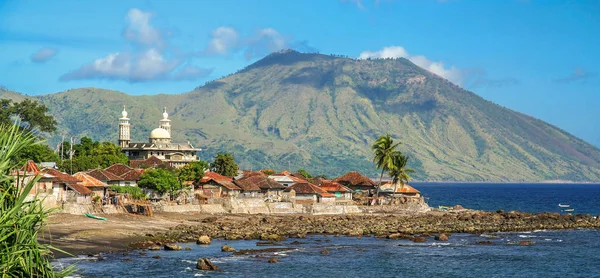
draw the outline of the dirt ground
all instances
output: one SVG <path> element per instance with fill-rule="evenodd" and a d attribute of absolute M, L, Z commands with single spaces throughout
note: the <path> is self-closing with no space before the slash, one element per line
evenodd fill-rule
<path fill-rule="evenodd" d="M 43 231 L 39 236 L 40 242 L 49 243 L 58 248 L 75 255 L 126 250 L 128 244 L 140 237 L 160 231 L 163 231 L 180 224 L 192 224 L 207 216 L 196 213 L 160 213 L 151 217 L 125 214 L 97 215 L 108 218 L 104 221 L 89 218 L 83 215 L 59 214 L 54 214 L 49 217 L 47 224 Z M 55 252 L 56 257 L 63 257 L 66 255 Z"/>

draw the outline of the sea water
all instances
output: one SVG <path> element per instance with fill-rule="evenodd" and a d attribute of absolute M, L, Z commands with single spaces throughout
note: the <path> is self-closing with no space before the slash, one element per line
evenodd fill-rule
<path fill-rule="evenodd" d="M 447 242 L 435 241 L 431 236 L 424 244 L 403 240 L 393 240 L 370 237 L 338 237 L 315 235 L 303 239 L 289 239 L 276 246 L 257 247 L 254 240 L 227 241 L 223 240 L 213 240 L 210 246 L 202 246 L 191 243 L 181 244 L 183 248 L 190 247 L 192 251 L 157 251 L 139 250 L 127 253 L 101 254 L 105 261 L 98 261 L 97 258 L 84 256 L 62 259 L 56 263 L 63 264 L 77 263 L 78 270 L 77 275 L 83 277 L 332 277 L 600 277 L 600 231 L 591 229 L 561 231 L 543 230 L 509 233 L 492 233 L 480 235 L 462 234 L 453 234 Z M 560 211 L 557 203 L 568 203 L 579 212 L 598 214 L 600 210 L 597 200 L 600 195 L 600 185 L 521 184 L 517 185 L 477 184 L 414 184 L 429 200 L 431 206 L 460 204 L 466 207 L 485 210 Z M 224 243 L 238 249 L 287 248 L 293 249 L 249 255 L 237 255 L 221 252 L 220 248 Z M 208 257 L 222 270 L 214 272 L 195 270 L 197 258 Z M 519 245 L 519 241 L 533 241 L 532 245 L 525 246 Z M 272 256 L 280 262 L 273 264 L 267 262 Z M 484 241 L 490 241 L 492 245 L 480 245 Z M 321 250 L 328 250 L 329 254 L 321 254 Z M 303 244 L 291 244 L 297 240 Z"/>

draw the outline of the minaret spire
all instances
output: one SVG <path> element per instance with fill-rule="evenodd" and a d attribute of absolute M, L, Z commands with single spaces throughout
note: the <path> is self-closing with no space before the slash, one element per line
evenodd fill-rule
<path fill-rule="evenodd" d="M 128 114 L 125 105 L 123 105 L 122 117 L 119 120 L 119 136 L 118 141 L 119 145 L 121 148 L 125 148 L 129 146 L 130 140 L 130 127 L 129 118 L 127 118 Z"/>
<path fill-rule="evenodd" d="M 169 134 L 172 138 L 171 130 L 170 121 L 170 119 L 168 119 L 168 114 L 165 106 L 162 115 L 163 117 L 160 121 L 159 127 L 165 129 Z"/>

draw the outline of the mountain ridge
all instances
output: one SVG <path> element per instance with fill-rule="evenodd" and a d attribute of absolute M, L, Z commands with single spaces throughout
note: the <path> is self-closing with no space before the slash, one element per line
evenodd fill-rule
<path fill-rule="evenodd" d="M 127 105 L 132 124 L 132 141 L 144 141 L 150 130 L 156 126 L 163 106 L 168 107 L 173 126 L 174 140 L 181 141 L 187 140 L 206 149 L 200 156 L 206 160 L 218 150 L 233 151 L 243 168 L 306 169 L 315 173 L 337 175 L 350 170 L 356 170 L 371 174 L 376 172 L 370 160 L 370 146 L 376 137 L 388 132 L 405 144 L 400 149 L 410 155 L 409 165 L 417 170 L 415 178 L 433 180 L 479 181 L 537 181 L 563 179 L 578 181 L 600 181 L 600 150 L 563 130 L 540 120 L 493 103 L 403 59 L 356 60 L 337 56 L 286 51 L 271 54 L 235 73 L 213 81 L 184 94 L 131 96 L 124 93 L 96 88 L 80 88 L 53 94 L 32 97 L 47 105 L 59 123 L 59 133 L 86 135 L 98 140 L 116 141 L 117 121 L 123 104 Z M 53 136 L 51 142 L 56 142 L 59 136 Z"/>

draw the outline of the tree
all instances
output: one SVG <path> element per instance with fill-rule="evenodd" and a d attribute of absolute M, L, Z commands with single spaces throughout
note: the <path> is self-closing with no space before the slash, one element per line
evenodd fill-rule
<path fill-rule="evenodd" d="M 392 159 L 393 163 L 393 167 L 389 170 L 389 174 L 392 178 L 392 181 L 394 185 L 394 194 L 396 194 L 397 184 L 400 183 L 402 188 L 404 187 L 405 183 L 409 181 L 411 178 L 408 173 L 414 173 L 414 170 L 406 167 L 409 157 L 401 154 L 402 153 L 398 153 Z"/>
<path fill-rule="evenodd" d="M 20 168 L 22 165 L 16 163 L 15 156 L 28 146 L 40 144 L 37 137 L 15 124 L 11 126 L 0 124 L 0 263 L 0 272 L 2 277 L 60 277 L 65 276 L 72 272 L 74 267 L 70 266 L 57 273 L 50 262 L 53 258 L 51 250 L 59 250 L 47 244 L 39 244 L 38 237 L 49 214 L 43 207 L 40 199 L 26 200 L 30 192 L 40 178 L 39 176 L 28 182 L 21 188 L 14 187 L 14 180 L 9 171 Z"/>
<path fill-rule="evenodd" d="M 19 165 L 24 165 L 28 160 L 32 160 L 37 163 L 42 162 L 56 162 L 59 160 L 59 156 L 50 148 L 44 144 L 32 144 L 23 148 L 20 152 L 16 154 L 13 158 Z"/>
<path fill-rule="evenodd" d="M 47 107 L 34 100 L 26 99 L 20 102 L 14 102 L 8 99 L 0 99 L 0 124 L 10 125 L 13 121 L 13 118 L 18 118 L 20 123 L 20 127 L 26 130 L 31 131 L 39 130 L 45 132 L 55 132 L 57 123 L 53 116 L 45 114 L 49 111 Z"/>
<path fill-rule="evenodd" d="M 298 169 L 297 172 L 303 176 L 308 179 L 313 178 L 313 176 L 305 170 L 303 169 Z"/>
<path fill-rule="evenodd" d="M 76 172 L 99 168 L 105 168 L 117 163 L 127 164 L 129 160 L 127 156 L 121 152 L 121 148 L 112 142 L 102 142 L 94 141 L 88 137 L 82 137 L 79 144 L 74 144 L 72 148 L 74 152 L 73 159 L 69 160 L 70 142 L 63 142 L 63 157 L 66 159 L 57 164 L 61 170 L 67 172 Z"/>
<path fill-rule="evenodd" d="M 182 188 L 176 177 L 173 173 L 165 169 L 151 169 L 145 171 L 140 178 L 138 185 L 141 187 L 151 189 L 161 194 L 168 192 L 170 193 L 171 200 L 173 200 L 173 193 Z"/>
<path fill-rule="evenodd" d="M 194 162 L 190 163 L 181 168 L 177 176 L 179 181 L 182 186 L 184 182 L 191 182 L 198 183 L 204 176 L 205 171 L 209 169 L 209 166 L 207 162 L 201 160 Z"/>
<path fill-rule="evenodd" d="M 394 167 L 394 157 L 402 154 L 396 149 L 402 142 L 395 143 L 389 134 L 378 137 L 372 147 L 373 152 L 374 150 L 374 156 L 373 161 L 376 165 L 377 169 L 382 169 L 376 195 L 378 199 L 379 196 L 380 188 L 381 187 L 383 175 L 385 171 L 388 171 Z"/>
<path fill-rule="evenodd" d="M 214 172 L 218 173 L 224 176 L 236 176 L 239 168 L 235 161 L 234 157 L 231 153 L 227 152 L 223 153 L 219 152 L 216 156 L 214 161 L 211 166 L 214 170 Z"/>

